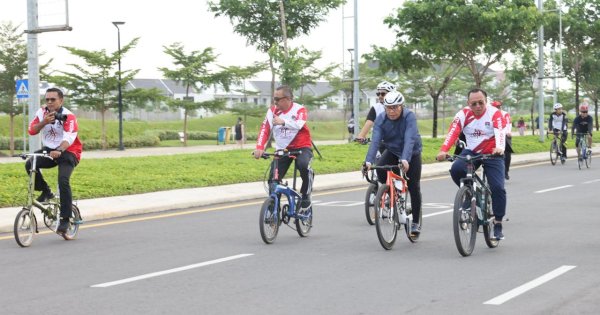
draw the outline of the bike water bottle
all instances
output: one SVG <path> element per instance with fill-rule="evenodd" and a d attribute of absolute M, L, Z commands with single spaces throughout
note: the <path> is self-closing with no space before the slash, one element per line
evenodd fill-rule
<path fill-rule="evenodd" d="M 400 180 L 393 180 L 395 188 L 400 191 L 403 191 L 403 182 Z"/>

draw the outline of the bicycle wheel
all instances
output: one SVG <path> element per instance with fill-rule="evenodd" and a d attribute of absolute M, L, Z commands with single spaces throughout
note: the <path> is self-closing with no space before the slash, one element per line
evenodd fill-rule
<path fill-rule="evenodd" d="M 365 213 L 367 221 L 370 225 L 374 225 L 375 223 L 375 216 L 374 201 L 376 197 L 378 185 L 376 184 L 370 184 L 367 190 L 365 198 Z"/>
<path fill-rule="evenodd" d="M 73 204 L 72 207 L 72 213 L 69 219 L 69 226 L 66 232 L 62 234 L 62 237 L 66 240 L 74 240 L 77 235 L 79 229 L 79 225 L 81 221 L 81 217 L 80 212 L 77 206 Z"/>
<path fill-rule="evenodd" d="M 34 235 L 36 231 L 37 224 L 35 216 L 31 210 L 27 208 L 23 208 L 17 215 L 15 219 L 14 226 L 14 233 L 15 239 L 18 245 L 22 247 L 29 247 L 32 243 Z"/>
<path fill-rule="evenodd" d="M 581 150 L 580 153 L 578 155 L 578 167 L 580 171 L 582 167 L 582 166 L 584 162 L 585 157 L 586 159 L 585 152 L 584 154 Z M 587 160 L 586 161 L 587 163 Z"/>
<path fill-rule="evenodd" d="M 473 194 L 472 190 L 470 186 L 463 186 L 457 192 L 454 204 L 453 223 L 454 237 L 456 246 L 459 252 L 463 256 L 468 256 L 472 253 L 475 243 L 477 231 L 477 220 L 475 212 L 475 206 L 472 202 Z"/>
<path fill-rule="evenodd" d="M 384 249 L 389 250 L 392 248 L 397 236 L 398 224 L 394 203 L 391 199 L 389 189 L 391 188 L 386 184 L 380 185 L 374 202 L 376 215 L 375 218 L 375 222 L 377 234 L 380 243 Z"/>
<path fill-rule="evenodd" d="M 269 198 L 262 204 L 259 220 L 260 233 L 263 240 L 266 244 L 271 244 L 275 239 L 277 235 L 279 227 L 279 220 L 280 220 L 277 209 L 275 209 L 275 201 L 273 198 Z"/>
<path fill-rule="evenodd" d="M 550 148 L 550 160 L 552 165 L 555 165 L 559 157 L 557 144 L 556 141 L 553 141 Z"/>
<path fill-rule="evenodd" d="M 410 197 L 410 193 L 406 193 L 406 200 L 405 205 L 406 203 L 407 214 L 412 214 L 412 206 Z M 417 234 L 413 234 L 409 233 L 408 235 L 409 239 L 413 243 L 417 241 L 421 233 Z M 418 223 L 420 230 L 423 226 L 423 221 L 422 217 L 423 213 L 422 208 L 419 214 Z M 414 216 L 413 214 L 413 223 L 414 221 Z"/>
<path fill-rule="evenodd" d="M 308 236 L 312 226 L 312 222 L 313 216 L 312 206 L 311 205 L 308 209 L 304 210 L 299 210 L 298 215 L 299 217 L 296 218 L 295 223 L 297 232 L 299 236 L 304 237 Z"/>
<path fill-rule="evenodd" d="M 493 214 L 491 198 L 488 194 L 486 197 L 486 207 L 487 211 L 485 211 L 485 215 L 483 219 L 483 229 L 484 237 L 486 244 L 489 248 L 494 248 L 498 246 L 499 242 L 493 235 L 493 229 L 494 225 L 493 220 Z"/>

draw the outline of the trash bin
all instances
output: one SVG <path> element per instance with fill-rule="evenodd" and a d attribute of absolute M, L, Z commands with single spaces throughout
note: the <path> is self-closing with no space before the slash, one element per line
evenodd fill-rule
<path fill-rule="evenodd" d="M 226 127 L 220 127 L 218 130 L 217 141 L 217 145 L 221 143 L 225 144 L 226 136 Z"/>

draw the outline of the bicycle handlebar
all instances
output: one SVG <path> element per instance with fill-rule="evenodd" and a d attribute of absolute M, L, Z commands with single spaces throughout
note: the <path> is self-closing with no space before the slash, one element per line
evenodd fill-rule
<path fill-rule="evenodd" d="M 458 159 L 469 162 L 470 161 L 471 161 L 500 158 L 504 157 L 504 155 L 490 154 L 481 154 L 477 155 L 464 155 L 466 156 L 457 155 L 447 156 L 446 160 L 452 162 Z"/>
<path fill-rule="evenodd" d="M 296 155 L 302 154 L 302 150 L 290 150 L 285 149 L 281 150 L 277 150 L 272 153 L 263 152 L 263 153 L 260 158 L 266 159 L 270 158 L 272 156 L 283 157 L 288 156 L 292 157 Z"/>
<path fill-rule="evenodd" d="M 18 156 L 25 160 L 29 157 L 37 156 L 38 157 L 45 157 L 49 159 L 53 159 L 48 153 L 44 152 L 42 153 L 33 153 L 19 154 Z"/>

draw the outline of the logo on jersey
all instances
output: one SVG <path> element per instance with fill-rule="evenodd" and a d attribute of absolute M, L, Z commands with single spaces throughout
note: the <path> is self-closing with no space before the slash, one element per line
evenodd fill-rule
<path fill-rule="evenodd" d="M 478 129 L 475 129 L 473 133 L 471 135 L 476 138 L 478 138 L 482 136 L 483 135 L 483 131 Z"/>

